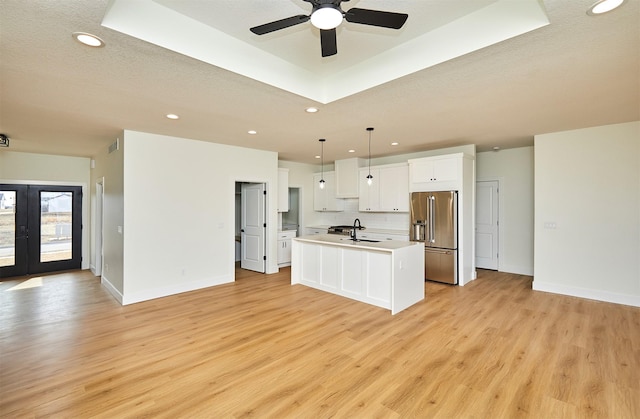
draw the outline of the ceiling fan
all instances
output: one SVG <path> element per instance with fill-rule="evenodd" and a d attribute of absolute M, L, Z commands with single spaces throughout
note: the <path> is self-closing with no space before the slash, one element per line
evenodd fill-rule
<path fill-rule="evenodd" d="M 350 0 L 302 0 L 313 5 L 311 15 L 298 15 L 250 28 L 251 33 L 262 35 L 309 21 L 316 27 L 320 29 L 322 58 L 337 54 L 336 28 L 345 18 L 348 22 L 394 29 L 400 29 L 408 18 L 407 14 L 356 8 L 352 8 L 346 12 L 341 9 L 340 4 Z"/>

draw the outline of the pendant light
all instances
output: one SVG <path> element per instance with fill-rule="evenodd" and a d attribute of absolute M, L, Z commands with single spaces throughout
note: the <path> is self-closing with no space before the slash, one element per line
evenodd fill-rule
<path fill-rule="evenodd" d="M 321 178 L 319 182 L 319 187 L 320 189 L 324 189 L 325 185 L 324 174 L 323 170 L 324 166 L 323 160 L 324 152 L 324 145 L 325 139 L 318 139 L 321 144 Z"/>
<path fill-rule="evenodd" d="M 373 127 L 369 127 L 365 129 L 369 132 L 369 153 L 368 160 L 369 172 L 366 178 L 367 179 L 367 183 L 370 187 L 371 186 L 373 182 L 373 177 L 371 174 L 371 133 L 374 129 Z"/>

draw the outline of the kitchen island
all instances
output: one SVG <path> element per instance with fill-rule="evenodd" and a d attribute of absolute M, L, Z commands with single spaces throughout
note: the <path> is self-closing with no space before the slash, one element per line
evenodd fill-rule
<path fill-rule="evenodd" d="M 345 236 L 325 234 L 299 237 L 292 239 L 291 284 L 300 284 L 391 310 L 395 314 L 424 299 L 424 245 L 420 243 L 390 240 L 377 242 L 371 241 L 354 241 Z"/>

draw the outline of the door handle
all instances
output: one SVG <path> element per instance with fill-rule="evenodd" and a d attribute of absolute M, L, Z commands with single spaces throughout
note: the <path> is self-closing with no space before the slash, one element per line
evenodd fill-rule
<path fill-rule="evenodd" d="M 241 229 L 241 232 L 243 233 L 246 231 L 243 229 Z"/>
<path fill-rule="evenodd" d="M 428 253 L 432 253 L 449 255 L 453 253 L 451 251 L 439 250 L 429 249 L 425 249 L 425 252 Z"/>

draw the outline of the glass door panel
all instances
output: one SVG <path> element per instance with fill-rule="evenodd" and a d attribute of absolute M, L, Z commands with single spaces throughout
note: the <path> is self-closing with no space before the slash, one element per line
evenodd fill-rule
<path fill-rule="evenodd" d="M 63 186 L 47 186 L 29 185 L 29 213 L 28 217 L 29 231 L 29 264 L 28 269 L 29 273 L 37 273 L 76 269 L 81 268 L 81 240 L 82 230 L 81 213 L 82 191 L 81 187 Z"/>
<path fill-rule="evenodd" d="M 40 262 L 46 262 L 68 260 L 72 259 L 72 208 L 73 196 L 72 192 L 46 192 L 42 191 L 40 195 Z"/>
<path fill-rule="evenodd" d="M 0 190 L 0 267 L 12 266 L 15 265 L 16 221 L 15 211 L 16 191 Z"/>
<path fill-rule="evenodd" d="M 0 184 L 0 278 L 23 275 L 27 273 L 28 251 L 27 199 L 28 186 L 22 185 Z"/>

